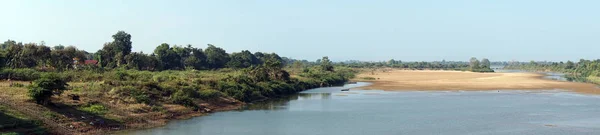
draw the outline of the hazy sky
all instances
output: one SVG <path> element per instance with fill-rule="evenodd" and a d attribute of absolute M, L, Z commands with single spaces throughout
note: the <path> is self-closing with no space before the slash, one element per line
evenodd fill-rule
<path fill-rule="evenodd" d="M 336 61 L 352 59 L 376 61 L 394 59 L 407 61 L 458 60 L 466 61 L 471 57 L 486 57 L 493 61 L 502 60 L 561 60 L 596 59 L 600 57 L 600 1 L 596 0 L 388 0 L 212 0 L 208 1 L 200 0 L 181 1 L 127 0 L 1 0 L 0 4 L 0 40 L 10 39 L 25 42 L 37 42 L 44 41 L 49 45 L 73 45 L 93 53 L 101 48 L 104 43 L 112 40 L 111 36 L 119 30 L 124 30 L 132 35 L 133 51 L 151 52 L 161 43 L 184 45 L 191 44 L 196 47 L 205 48 L 208 43 L 224 48 L 229 52 L 244 50 L 268 52 L 275 52 L 283 56 L 301 59 L 314 60 L 326 55 Z"/>

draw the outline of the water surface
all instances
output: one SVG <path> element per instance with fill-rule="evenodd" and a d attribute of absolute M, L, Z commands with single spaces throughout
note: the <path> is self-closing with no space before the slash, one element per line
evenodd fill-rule
<path fill-rule="evenodd" d="M 144 135 L 150 134 L 159 135 L 189 134 L 210 135 L 360 135 L 370 134 L 375 135 L 435 135 L 439 134 L 462 135 L 519 135 L 523 134 L 534 135 L 600 135 L 600 97 L 596 96 L 582 95 L 559 90 L 539 91 L 479 91 L 397 92 L 352 90 L 347 92 L 340 91 L 341 89 L 363 85 L 367 83 L 359 83 L 338 87 L 321 88 L 305 91 L 294 96 L 252 104 L 236 111 L 222 112 L 186 120 L 174 121 L 163 127 L 128 133 Z"/>

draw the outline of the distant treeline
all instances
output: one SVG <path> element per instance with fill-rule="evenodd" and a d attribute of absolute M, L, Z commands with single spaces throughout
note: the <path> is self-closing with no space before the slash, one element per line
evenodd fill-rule
<path fill-rule="evenodd" d="M 485 58 L 480 61 L 476 58 L 472 57 L 469 62 L 459 61 L 444 61 L 446 60 L 441 61 L 425 62 L 426 61 L 418 62 L 405 62 L 400 60 L 396 60 L 392 59 L 386 62 L 373 62 L 355 61 L 357 60 L 352 61 L 338 62 L 337 65 L 350 67 L 355 68 L 385 68 L 383 67 L 392 68 L 397 68 L 419 70 L 429 69 L 432 70 L 458 70 L 463 71 L 486 72 L 494 72 L 491 68 L 491 62 Z"/>
<path fill-rule="evenodd" d="M 511 62 L 504 68 L 509 69 L 515 69 L 533 71 L 544 71 L 559 72 L 568 74 L 572 78 L 595 83 L 600 84 L 600 59 L 594 60 L 589 60 L 581 59 L 576 63 L 572 61 L 562 62 L 535 61 L 525 62 Z"/>

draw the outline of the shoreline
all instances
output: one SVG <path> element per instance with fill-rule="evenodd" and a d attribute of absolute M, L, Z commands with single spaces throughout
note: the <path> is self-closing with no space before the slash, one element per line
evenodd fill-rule
<path fill-rule="evenodd" d="M 133 132 L 143 130 L 151 129 L 165 126 L 171 122 L 175 120 L 187 120 L 212 114 L 213 113 L 223 112 L 235 110 L 240 108 L 245 104 L 233 104 L 235 105 L 230 105 L 219 108 L 213 108 L 216 110 L 209 112 L 200 112 L 202 111 L 192 112 L 188 113 L 177 116 L 173 118 L 160 119 L 158 119 L 163 121 L 159 123 L 134 123 L 137 124 L 150 124 L 146 126 L 145 126 L 126 128 L 128 129 L 123 129 L 106 132 L 108 134 L 125 134 L 129 132 Z M 98 133 L 99 134 L 105 134 L 103 133 Z M 96 133 L 92 133 L 92 134 L 96 134 Z"/>
<path fill-rule="evenodd" d="M 567 90 L 579 93 L 588 94 L 600 94 L 600 89 L 595 84 L 576 82 L 570 82 L 553 80 L 542 78 L 547 75 L 540 73 L 480 73 L 464 71 L 430 70 L 417 70 L 385 69 L 375 71 L 363 72 L 359 73 L 353 81 L 359 81 L 372 83 L 372 85 L 355 88 L 353 89 L 370 90 L 368 89 L 391 91 L 456 91 L 460 90 L 465 91 L 480 91 L 503 90 L 549 90 L 558 89 Z"/>

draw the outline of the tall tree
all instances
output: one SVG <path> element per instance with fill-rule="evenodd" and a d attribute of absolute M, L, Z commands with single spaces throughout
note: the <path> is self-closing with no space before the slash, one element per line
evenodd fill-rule
<path fill-rule="evenodd" d="M 207 62 L 210 68 L 212 69 L 223 68 L 225 65 L 230 59 L 229 55 L 226 52 L 226 51 L 221 48 L 217 47 L 213 46 L 215 45 L 208 44 L 208 46 L 205 50 L 205 54 L 207 57 Z"/>
<path fill-rule="evenodd" d="M 481 66 L 479 67 L 486 69 L 490 68 L 491 67 L 491 63 L 487 58 L 483 58 L 481 61 Z"/>
<path fill-rule="evenodd" d="M 472 57 L 469 62 L 469 67 L 470 65 L 471 70 L 478 69 L 480 69 L 480 62 L 477 58 L 473 57 Z"/>
<path fill-rule="evenodd" d="M 51 58 L 51 51 L 50 47 L 43 45 L 39 45 L 36 50 L 36 53 L 38 57 L 38 61 L 39 65 L 40 65 L 45 68 L 46 67 L 48 63 Z"/>
<path fill-rule="evenodd" d="M 132 44 L 131 39 L 131 35 L 123 31 L 119 31 L 114 35 L 112 36 L 114 40 L 112 42 L 106 43 L 104 45 L 103 49 L 97 52 L 101 55 L 102 61 L 102 66 L 112 68 L 122 64 L 125 64 L 124 57 L 129 54 L 131 53 Z"/>
<path fill-rule="evenodd" d="M 320 63 L 321 61 L 321 65 L 320 65 L 323 71 L 334 71 L 334 68 L 331 62 L 327 56 L 325 56 L 321 59 Z"/>
<path fill-rule="evenodd" d="M 569 60 L 570 61 L 567 61 L 565 68 L 566 69 L 574 69 L 575 68 L 575 64 L 573 62 Z"/>
<path fill-rule="evenodd" d="M 181 58 L 173 48 L 171 48 L 169 44 L 165 43 L 163 43 L 154 50 L 154 52 L 159 61 L 163 64 L 163 68 L 168 70 L 169 69 L 174 70 L 183 69 L 183 65 L 181 59 Z"/>
<path fill-rule="evenodd" d="M 247 50 L 244 50 L 238 53 L 232 53 L 230 56 L 231 59 L 230 60 L 227 64 L 228 67 L 233 68 L 247 68 L 253 65 L 258 65 L 260 62 L 251 52 Z"/>
<path fill-rule="evenodd" d="M 191 67 L 197 70 L 204 69 L 208 67 L 207 63 L 206 56 L 202 50 L 203 49 L 196 48 L 192 48 L 191 51 L 192 53 L 190 58 L 186 59 L 184 63 L 185 63 L 186 67 Z"/>

